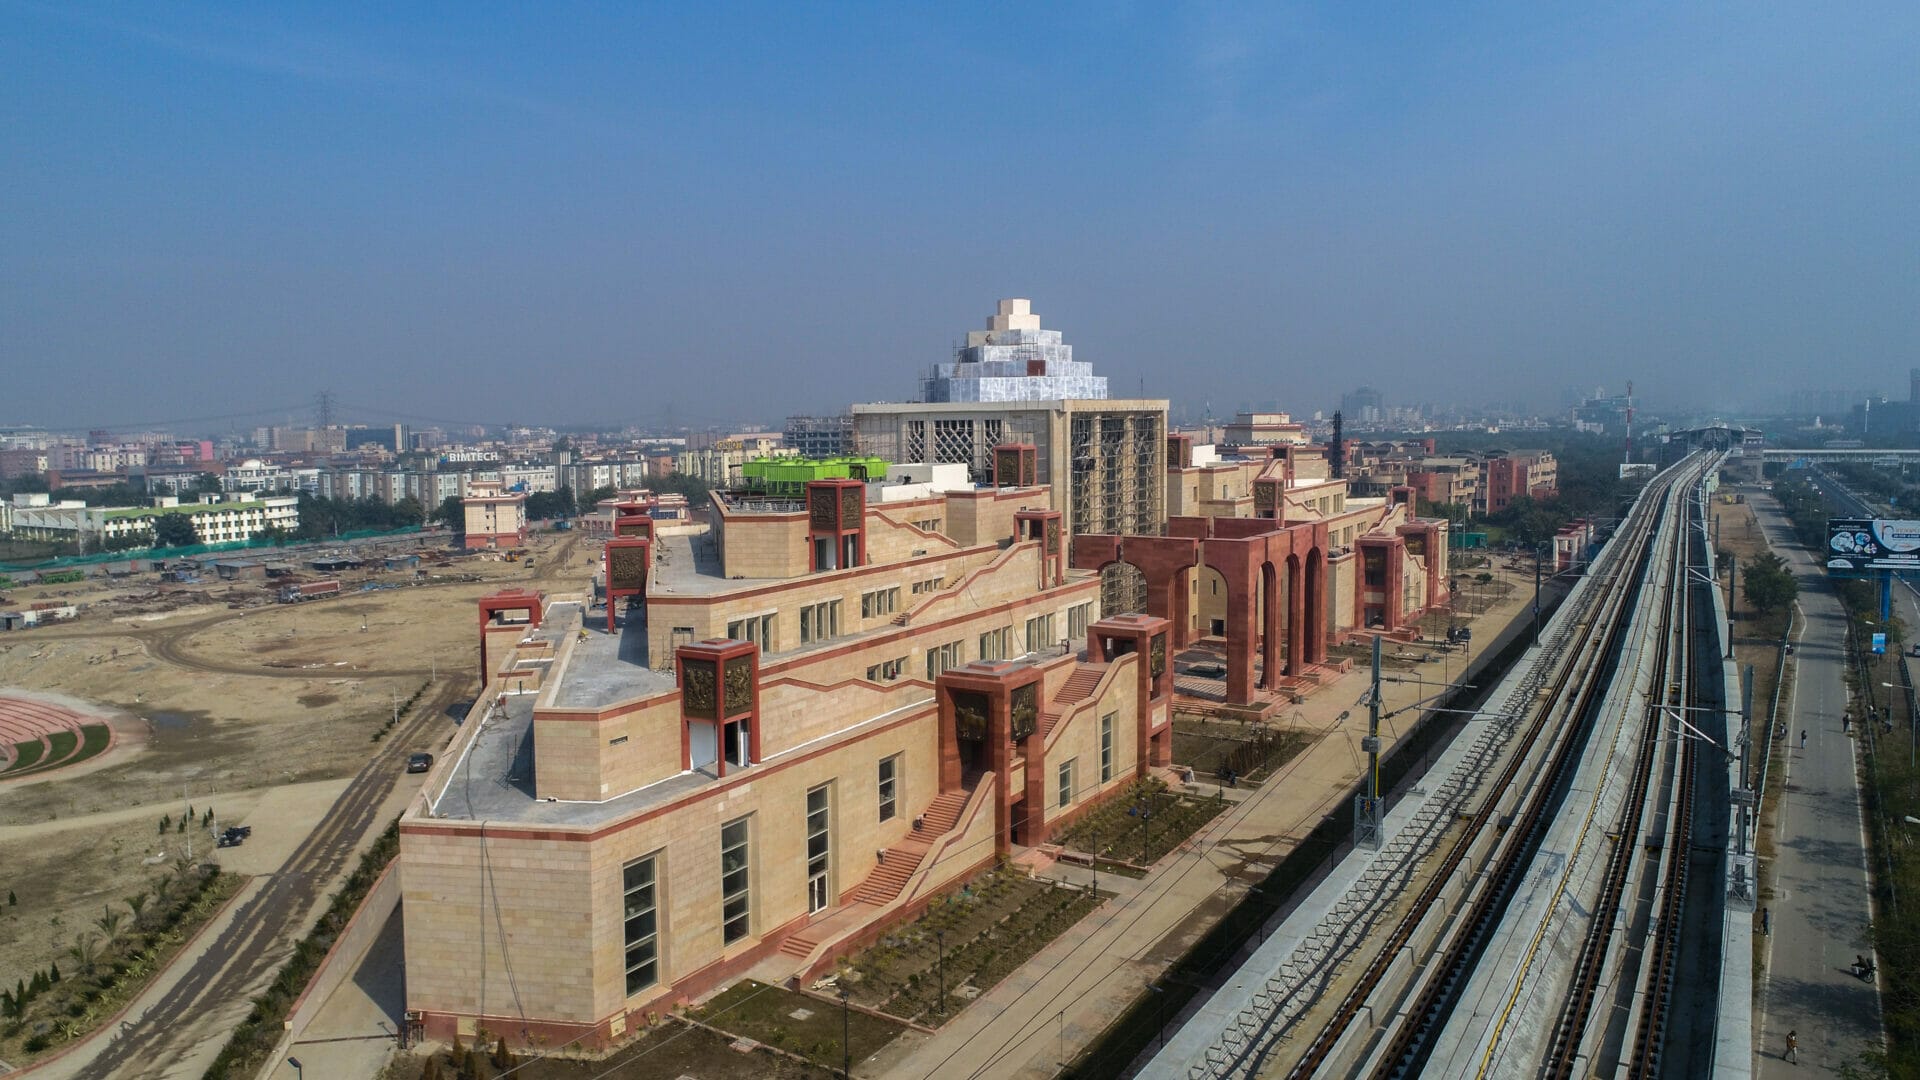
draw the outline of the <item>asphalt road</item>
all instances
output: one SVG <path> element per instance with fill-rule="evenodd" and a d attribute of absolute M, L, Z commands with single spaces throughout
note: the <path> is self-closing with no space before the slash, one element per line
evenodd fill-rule
<path fill-rule="evenodd" d="M 421 736 L 446 724 L 445 714 L 467 687 L 465 680 L 446 679 L 416 715 L 386 740 L 340 795 L 322 823 L 255 895 L 246 900 L 224 932 L 177 961 L 188 965 L 174 984 L 118 1037 L 81 1047 L 60 1064 L 59 1075 L 152 1079 L 175 1073 L 183 1059 L 209 1040 L 225 1040 L 229 1032 L 209 1027 L 210 1018 L 237 1010 L 289 956 L 289 941 L 304 933 L 312 906 L 332 889 L 342 872 L 351 868 L 352 849 L 361 836 L 383 825 L 374 817 L 400 779 L 404 758 Z"/>
<path fill-rule="evenodd" d="M 1847 705 L 1844 613 L 1819 563 L 1800 546 L 1771 498 L 1748 496 L 1773 549 L 1783 554 L 1801 582 L 1796 658 L 1783 796 L 1778 806 L 1773 891 L 1770 901 L 1771 933 L 1762 940 L 1767 957 L 1756 1024 L 1756 1076 L 1763 1079 L 1837 1074 L 1862 1052 L 1879 1047 L 1883 1039 L 1877 990 L 1848 971 L 1855 954 L 1866 953 L 1871 911 L 1853 739 L 1841 726 Z M 1798 1032 L 1798 1064 L 1782 1060 L 1788 1031 Z"/>

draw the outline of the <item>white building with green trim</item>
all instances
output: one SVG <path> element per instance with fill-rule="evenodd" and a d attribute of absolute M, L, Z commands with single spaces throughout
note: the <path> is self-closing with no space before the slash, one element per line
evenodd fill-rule
<path fill-rule="evenodd" d="M 164 515 L 185 515 L 193 525 L 197 544 L 221 544 L 247 540 L 271 529 L 294 530 L 299 524 L 297 496 L 281 495 L 252 498 L 205 495 L 199 502 L 183 503 L 176 497 L 158 497 L 150 507 L 92 508 L 71 503 L 13 506 L 13 534 L 22 539 L 69 540 L 86 533 L 88 542 L 137 537 L 151 540 L 155 522 Z"/>

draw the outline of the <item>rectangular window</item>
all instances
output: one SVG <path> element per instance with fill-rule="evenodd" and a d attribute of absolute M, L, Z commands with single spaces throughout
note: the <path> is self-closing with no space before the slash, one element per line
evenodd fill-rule
<path fill-rule="evenodd" d="M 721 843 L 723 944 L 730 944 L 748 935 L 751 929 L 750 912 L 749 818 L 742 818 L 723 825 Z"/>
<path fill-rule="evenodd" d="M 1069 759 L 1058 766 L 1059 807 L 1069 806 L 1073 799 L 1074 771 L 1075 759 Z"/>
<path fill-rule="evenodd" d="M 880 760 L 878 768 L 878 788 L 879 820 L 883 822 L 893 819 L 897 813 L 898 777 L 900 765 L 900 754 Z"/>
<path fill-rule="evenodd" d="M 626 994 L 631 995 L 658 982 L 658 932 L 655 858 L 650 856 L 627 863 L 623 869 L 625 968 L 626 972 Z"/>
<path fill-rule="evenodd" d="M 897 659 L 884 662 L 880 664 L 869 666 L 866 671 L 867 680 L 873 682 L 889 682 L 900 678 L 904 671 L 907 660 L 906 656 Z"/>
<path fill-rule="evenodd" d="M 1025 626 L 1026 649 L 1028 653 L 1038 652 L 1054 644 L 1054 615 L 1050 613 L 1028 619 Z"/>
<path fill-rule="evenodd" d="M 817 912 L 831 905 L 830 869 L 831 865 L 830 810 L 830 785 L 823 785 L 808 791 L 806 798 L 807 872 L 809 887 L 809 912 Z"/>
<path fill-rule="evenodd" d="M 1010 646 L 1011 628 L 1002 628 L 979 635 L 979 660 L 998 660 L 1005 659 Z"/>
<path fill-rule="evenodd" d="M 774 618 L 773 613 L 763 615 L 751 616 L 737 620 L 733 620 L 728 623 L 726 636 L 731 639 L 747 641 L 757 644 L 762 652 L 772 651 L 772 630 Z"/>
<path fill-rule="evenodd" d="M 930 682 L 946 670 L 959 666 L 961 662 L 961 643 L 957 641 L 930 649 L 927 654 L 927 678 Z"/>
<path fill-rule="evenodd" d="M 1104 784 L 1112 780 L 1114 760 L 1114 727 L 1116 714 L 1110 713 L 1102 717 L 1100 727 L 1100 782 Z"/>
<path fill-rule="evenodd" d="M 899 593 L 898 586 L 865 593 L 861 597 L 862 618 L 868 619 L 892 614 L 898 609 Z"/>
<path fill-rule="evenodd" d="M 1093 605 L 1090 601 L 1070 608 L 1068 614 L 1068 638 L 1074 640 L 1082 640 L 1087 636 L 1091 613 Z"/>
<path fill-rule="evenodd" d="M 800 612 L 800 631 L 802 644 L 828 640 L 838 635 L 838 616 L 841 602 L 836 599 L 803 607 Z"/>

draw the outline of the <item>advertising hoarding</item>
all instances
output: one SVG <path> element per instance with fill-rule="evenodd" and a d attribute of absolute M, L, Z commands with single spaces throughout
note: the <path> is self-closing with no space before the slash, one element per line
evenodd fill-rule
<path fill-rule="evenodd" d="M 1886 570 L 1897 571 L 1920 571 L 1920 521 L 1859 518 L 1833 518 L 1828 520 L 1826 564 L 1831 572 L 1850 573 Z"/>

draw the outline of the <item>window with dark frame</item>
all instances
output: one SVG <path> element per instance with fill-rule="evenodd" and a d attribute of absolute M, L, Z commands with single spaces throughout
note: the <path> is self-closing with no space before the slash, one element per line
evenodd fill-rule
<path fill-rule="evenodd" d="M 658 924 L 655 857 L 650 856 L 627 863 L 623 870 L 625 967 L 626 975 L 626 993 L 630 996 L 658 982 Z"/>
<path fill-rule="evenodd" d="M 749 844 L 750 836 L 750 819 L 742 818 L 723 825 L 721 841 L 723 944 L 730 944 L 748 935 L 751 929 Z"/>
<path fill-rule="evenodd" d="M 897 813 L 898 778 L 900 755 L 894 755 L 880 761 L 878 767 L 878 785 L 879 821 L 884 822 L 893 819 Z"/>

